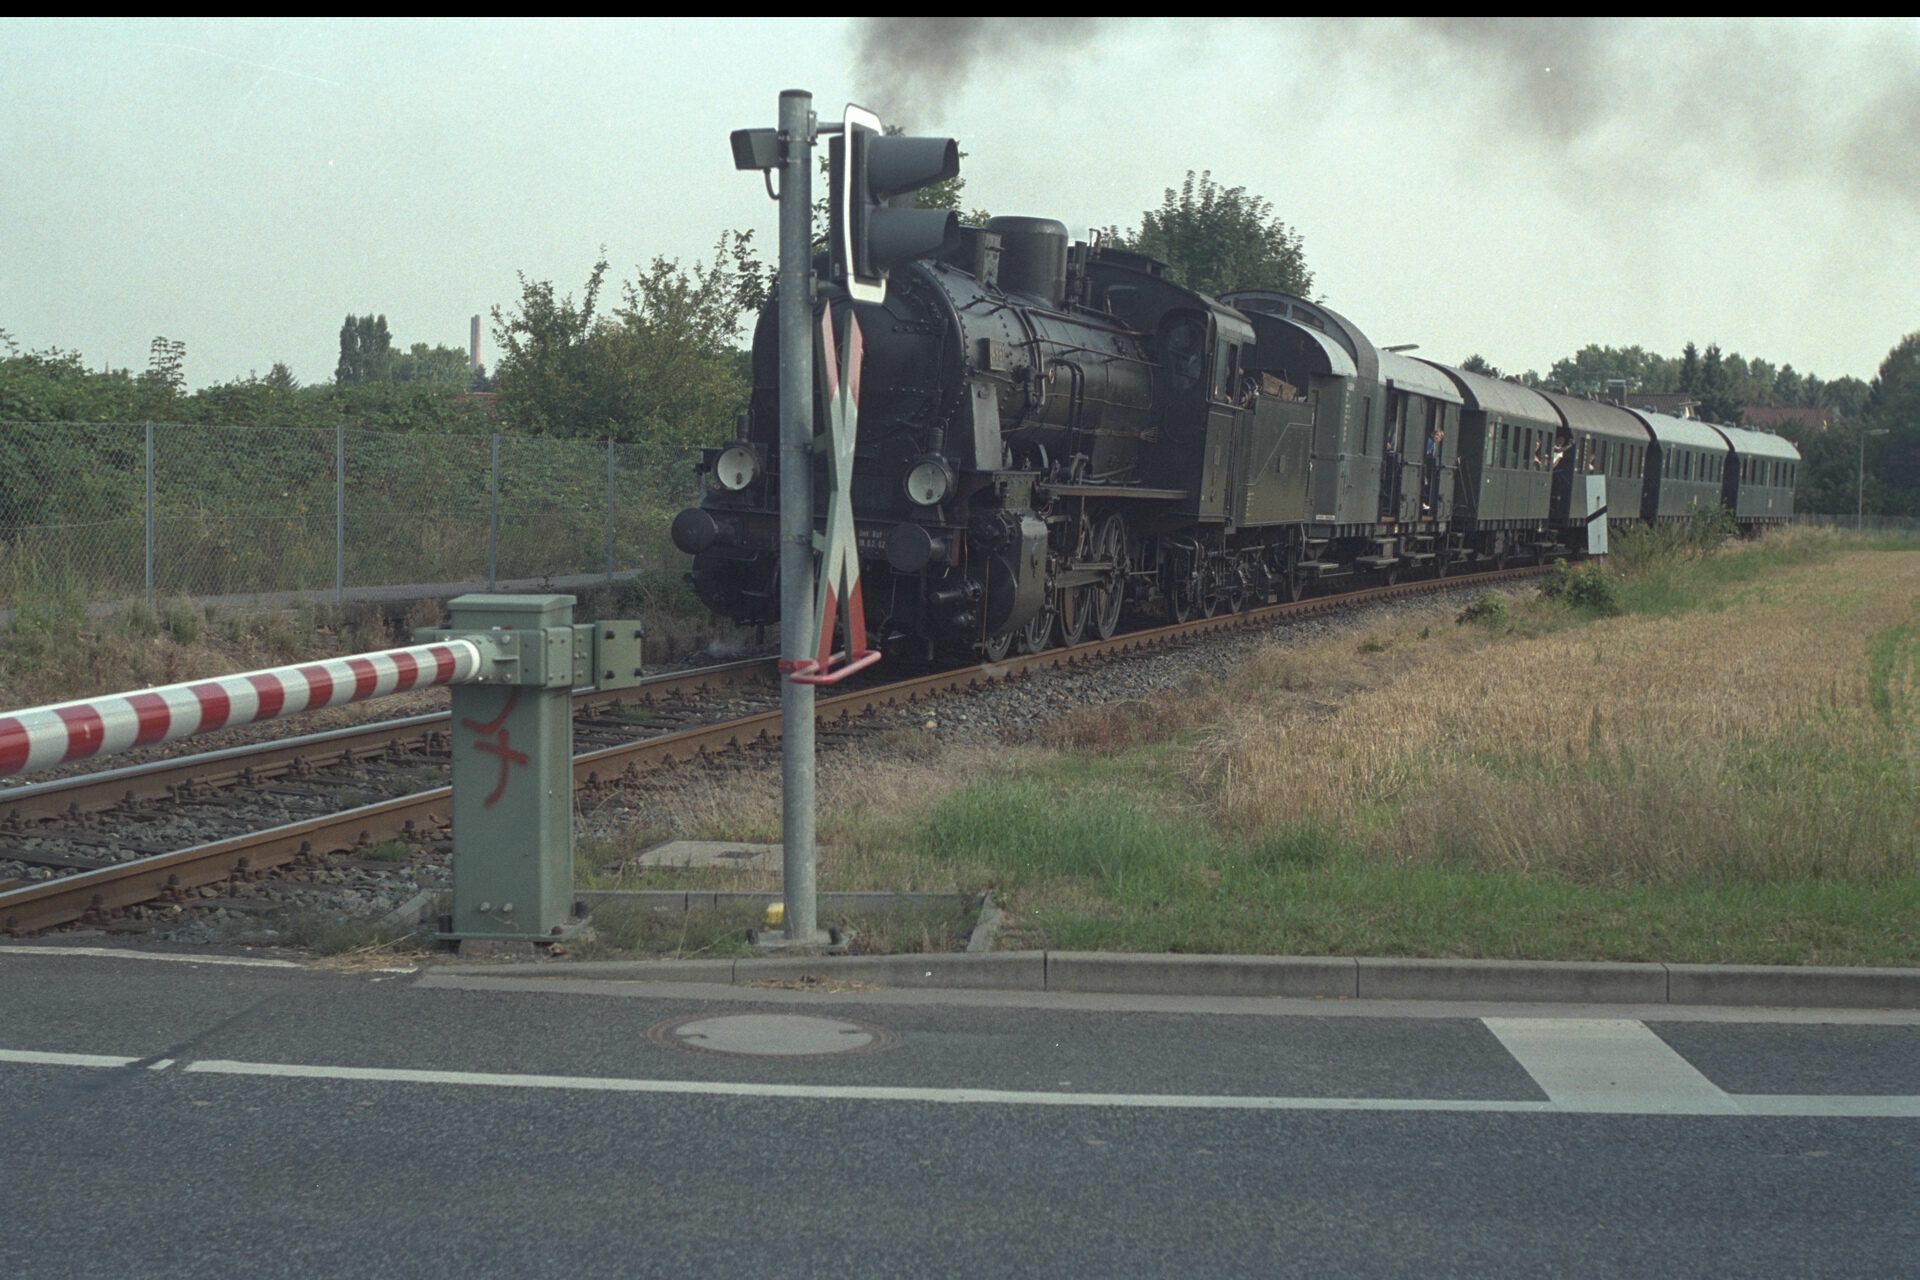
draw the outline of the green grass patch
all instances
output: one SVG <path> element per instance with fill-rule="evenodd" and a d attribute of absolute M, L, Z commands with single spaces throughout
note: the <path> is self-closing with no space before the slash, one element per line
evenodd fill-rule
<path fill-rule="evenodd" d="M 1023 944 L 1062 948 L 1147 951 L 1787 964 L 1912 965 L 1920 958 L 1912 922 L 1920 916 L 1920 881 L 1874 888 L 1825 879 L 1792 883 L 1668 885 L 1605 889 L 1537 876 L 1380 862 L 1308 832 L 1298 846 L 1308 856 L 1294 860 L 1230 859 L 1212 887 L 1190 879 L 1184 889 L 1150 901 L 1129 894 L 1095 911 L 1047 907 L 1044 894 L 1014 894 L 1007 905 L 1020 913 Z"/>
<path fill-rule="evenodd" d="M 1796 530 L 1767 535 L 1733 545 L 1725 545 L 1690 525 L 1628 530 L 1615 539 L 1606 567 L 1619 578 L 1616 601 L 1619 612 L 1665 617 L 1694 610 L 1726 608 L 1782 572 L 1804 565 L 1824 562 L 1857 545 L 1851 540 L 1819 531 Z"/>
<path fill-rule="evenodd" d="M 1913 723 L 1913 709 L 1909 702 L 1920 675 L 1920 624 L 1909 623 L 1889 628 L 1873 638 L 1868 647 L 1869 697 L 1874 713 L 1890 728 Z M 1915 601 L 1915 609 L 1920 611 L 1920 601 Z"/>
<path fill-rule="evenodd" d="M 1378 845 L 1310 824 L 1289 824 L 1250 841 L 1227 838 L 1137 749 L 1112 758 L 1062 757 L 1026 774 L 984 777 L 936 805 L 914 835 L 915 853 L 975 875 L 1010 911 L 1002 946 L 1208 953 L 1389 955 L 1814 964 L 1910 964 L 1920 961 L 1920 879 L 1868 883 L 1822 876 L 1770 881 L 1738 878 L 1601 886 L 1550 874 L 1483 868 L 1449 855 L 1407 859 L 1380 852 Z M 1391 822 L 1391 804 L 1384 804 L 1380 824 Z"/>

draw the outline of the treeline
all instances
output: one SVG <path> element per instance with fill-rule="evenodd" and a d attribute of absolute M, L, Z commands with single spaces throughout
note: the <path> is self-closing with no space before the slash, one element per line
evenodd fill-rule
<path fill-rule="evenodd" d="M 1553 364 L 1544 376 L 1530 369 L 1516 378 L 1526 385 L 1568 390 L 1580 394 L 1603 394 L 1612 382 L 1623 380 L 1630 391 L 1653 393 L 1691 393 L 1700 399 L 1700 417 L 1737 426 L 1746 405 L 1829 409 L 1837 419 L 1852 419 L 1864 410 L 1870 391 L 1869 384 L 1849 375 L 1830 381 L 1796 371 L 1790 362 L 1778 365 L 1758 357 L 1748 360 L 1736 353 L 1722 353 L 1717 344 L 1709 344 L 1703 351 L 1690 341 L 1678 356 L 1663 356 L 1638 346 L 1614 347 L 1591 344 Z M 1465 369 L 1505 376 L 1476 354 L 1462 364 Z"/>
<path fill-rule="evenodd" d="M 415 344 L 402 352 L 389 352 L 381 376 L 303 385 L 285 363 L 274 363 L 267 373 L 186 391 L 184 343 L 156 336 L 145 371 L 92 367 L 79 351 L 56 348 L 25 350 L 12 335 L 0 329 L 0 421 L 99 423 L 163 422 L 237 426 L 331 428 L 337 425 L 414 432 L 474 432 L 490 429 L 487 408 L 466 394 L 472 383 L 467 354 L 454 348 Z"/>

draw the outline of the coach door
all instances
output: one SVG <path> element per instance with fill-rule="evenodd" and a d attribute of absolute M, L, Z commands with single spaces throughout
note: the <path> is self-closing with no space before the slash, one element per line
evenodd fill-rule
<path fill-rule="evenodd" d="M 1227 500 L 1234 482 L 1235 456 L 1244 453 L 1244 442 L 1237 450 L 1236 441 L 1242 419 L 1249 419 L 1252 394 L 1245 365 L 1252 348 L 1252 330 L 1241 333 L 1226 325 L 1215 323 L 1212 375 L 1208 397 L 1198 514 L 1202 520 L 1224 520 L 1227 515 Z"/>

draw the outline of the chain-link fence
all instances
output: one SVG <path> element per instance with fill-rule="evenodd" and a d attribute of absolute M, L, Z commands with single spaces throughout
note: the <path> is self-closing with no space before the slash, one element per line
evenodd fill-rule
<path fill-rule="evenodd" d="M 1798 524 L 1842 530 L 1920 538 L 1920 517 L 1903 516 L 1797 513 L 1793 521 Z"/>
<path fill-rule="evenodd" d="M 397 587 L 469 588 L 678 568 L 685 562 L 666 536 L 673 513 L 698 499 L 693 451 L 683 447 L 504 436 L 430 435 L 347 429 L 249 428 L 178 424 L 0 423 L 0 610 L 55 592 L 76 594 L 91 604 L 158 598 L 323 599 L 382 595 Z"/>

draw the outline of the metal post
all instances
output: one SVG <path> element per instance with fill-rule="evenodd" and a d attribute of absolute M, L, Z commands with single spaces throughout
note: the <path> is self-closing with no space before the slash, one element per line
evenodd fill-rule
<path fill-rule="evenodd" d="M 345 485 L 345 423 L 336 424 L 335 456 L 336 480 L 335 595 L 336 603 L 344 602 L 345 556 L 345 514 L 344 507 Z"/>
<path fill-rule="evenodd" d="M 615 444 L 609 437 L 606 442 L 606 510 L 605 533 L 605 566 L 607 585 L 612 586 L 614 575 L 615 498 Z"/>
<path fill-rule="evenodd" d="M 145 598 L 149 610 L 155 609 L 155 448 L 154 425 L 149 419 L 145 424 L 145 505 L 144 514 L 145 536 Z"/>
<path fill-rule="evenodd" d="M 779 99 L 779 137 L 782 145 L 779 196 L 780 508 L 781 655 L 796 664 L 814 658 L 810 621 L 814 605 L 812 465 L 814 445 L 811 221 L 814 124 L 810 92 L 788 89 Z M 783 884 L 785 937 L 790 944 L 810 945 L 816 940 L 815 824 L 815 735 L 813 687 L 785 679 L 782 684 L 783 738 Z"/>
<path fill-rule="evenodd" d="M 488 536 L 487 570 L 489 591 L 497 590 L 497 568 L 499 509 L 499 483 L 501 436 L 496 432 L 491 439 L 489 531 Z"/>

